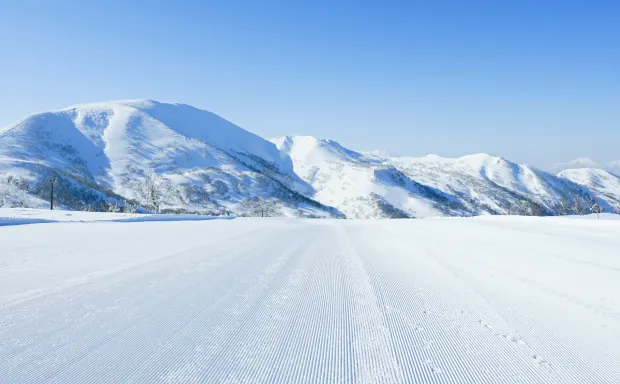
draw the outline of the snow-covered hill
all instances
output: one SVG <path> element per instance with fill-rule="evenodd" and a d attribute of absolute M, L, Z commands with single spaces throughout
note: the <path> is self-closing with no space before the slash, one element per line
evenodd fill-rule
<path fill-rule="evenodd" d="M 272 139 L 279 149 L 291 157 L 296 173 L 315 189 L 314 199 L 322 203 L 336 207 L 349 217 L 363 218 L 374 217 L 420 217 L 442 215 L 515 214 L 535 215 L 581 213 L 587 213 L 594 202 L 591 192 L 584 186 L 531 167 L 486 154 L 477 154 L 456 158 L 445 158 L 435 155 L 416 158 L 387 156 L 377 152 L 364 154 L 350 150 L 333 141 L 303 136 L 299 137 L 280 137 Z"/>
<path fill-rule="evenodd" d="M 617 161 L 613 161 L 607 164 L 606 169 L 608 171 L 614 174 L 615 175 L 619 175 L 620 177 L 620 160 L 615 160 Z"/>
<path fill-rule="evenodd" d="M 315 192 L 313 198 L 324 204 L 336 207 L 350 218 L 405 217 L 437 216 L 442 212 L 436 201 L 450 198 L 432 189 L 408 178 L 392 165 L 373 157 L 350 150 L 331 140 L 324 140 L 309 136 L 290 137 L 290 136 L 271 139 L 281 151 L 289 155 L 293 162 L 295 171 L 299 176 L 314 188 Z"/>
<path fill-rule="evenodd" d="M 0 130 L 0 179 L 4 187 L 5 204 L 15 205 L 15 196 L 22 195 L 21 201 L 26 205 L 40 206 L 49 194 L 48 177 L 58 177 L 59 204 L 75 208 L 90 207 L 126 199 L 144 207 L 149 199 L 151 206 L 176 211 L 203 211 L 208 197 L 208 210 L 236 212 L 240 202 L 259 197 L 275 199 L 283 213 L 306 215 L 339 215 L 335 210 L 321 205 L 303 196 L 312 193 L 311 187 L 298 178 L 293 171 L 291 160 L 271 143 L 209 112 L 180 104 L 169 104 L 146 100 L 134 100 L 81 105 L 58 111 L 35 114 Z"/>
<path fill-rule="evenodd" d="M 585 157 L 580 157 L 567 162 L 555 164 L 552 168 L 555 172 L 560 172 L 565 170 L 574 169 L 581 169 L 585 168 L 602 169 L 607 171 L 616 175 L 620 175 L 620 160 L 613 161 L 603 164 L 590 159 Z"/>
<path fill-rule="evenodd" d="M 592 168 L 581 168 L 577 169 L 571 169 L 565 170 L 559 173 L 558 176 L 592 189 L 595 184 L 598 194 L 599 200 L 612 207 L 614 211 L 620 212 L 620 177 L 617 176 L 605 170 Z"/>
<path fill-rule="evenodd" d="M 526 215 L 586 213 L 593 203 L 593 196 L 587 188 L 530 166 L 515 163 L 500 157 L 480 153 L 456 158 L 445 158 L 434 155 L 417 158 L 391 158 L 385 159 L 408 176 L 423 184 L 427 185 L 455 198 L 472 214 L 513 214 Z M 568 203 L 578 200 L 577 206 L 572 205 L 572 211 L 567 208 Z"/>
<path fill-rule="evenodd" d="M 600 168 L 600 165 L 595 161 L 589 158 L 585 157 L 580 157 L 569 161 L 568 162 L 558 163 L 553 166 L 553 170 L 556 172 L 560 172 L 564 170 L 570 169 L 587 168 Z"/>
<path fill-rule="evenodd" d="M 301 216 L 345 216 L 349 218 L 390 218 L 447 215 L 512 214 L 539 215 L 588 213 L 595 202 L 589 184 L 565 171 L 559 176 L 487 154 L 478 154 L 456 158 L 445 158 L 434 155 L 417 158 L 395 156 L 376 151 L 363 153 L 349 149 L 333 141 L 306 136 L 285 136 L 268 141 L 245 130 L 212 113 L 181 104 L 162 103 L 149 100 L 132 100 L 80 105 L 57 111 L 34 114 L 0 130 L 0 207 L 45 207 L 50 193 L 49 177 L 57 177 L 56 191 L 58 204 L 69 208 L 92 210 L 116 210 L 117 204 L 135 210 L 155 210 L 180 213 L 187 212 Z M 612 174 L 607 175 L 601 187 L 603 209 L 608 211 L 620 210 Z"/>

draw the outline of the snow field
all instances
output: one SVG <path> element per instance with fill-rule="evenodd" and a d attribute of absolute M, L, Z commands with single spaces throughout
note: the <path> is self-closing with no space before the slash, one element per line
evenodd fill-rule
<path fill-rule="evenodd" d="M 233 219 L 235 216 L 215 216 L 184 214 L 151 214 L 129 213 L 94 212 L 40 209 L 22 208 L 0 208 L 0 226 L 62 222 L 103 222 L 107 221 L 122 222 L 148 222 L 171 221 L 191 221 L 222 220 Z"/>
<path fill-rule="evenodd" d="M 446 383 L 620 383 L 620 257 L 620 222 L 553 218 L 486 217 L 470 219 L 378 220 L 373 221 L 245 219 L 194 222 L 98 223 L 56 223 L 0 228 L 0 382 L 5 383 Z"/>

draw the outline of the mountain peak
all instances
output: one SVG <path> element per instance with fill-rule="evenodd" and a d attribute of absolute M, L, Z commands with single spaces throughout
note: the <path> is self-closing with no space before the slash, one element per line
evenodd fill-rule
<path fill-rule="evenodd" d="M 277 147 L 281 151 L 290 156 L 294 163 L 299 164 L 314 164 L 329 161 L 351 161 L 355 162 L 363 158 L 362 154 L 346 148 L 342 146 L 337 142 L 332 140 L 322 139 L 312 136 L 283 136 L 270 139 Z"/>
<path fill-rule="evenodd" d="M 87 110 L 91 111 L 104 110 L 110 110 L 121 107 L 134 108 L 138 109 L 147 108 L 151 108 L 159 104 L 166 104 L 150 99 L 126 99 L 122 100 L 112 100 L 100 102 L 90 102 L 77 104 L 61 109 L 61 111 L 80 110 Z"/>
<path fill-rule="evenodd" d="M 562 163 L 558 163 L 553 166 L 553 170 L 557 172 L 562 171 L 566 169 L 585 168 L 601 168 L 599 164 L 591 159 L 586 157 L 581 157 Z"/>
<path fill-rule="evenodd" d="M 313 189 L 294 173 L 291 159 L 276 148 L 274 144 L 210 112 L 180 103 L 164 103 L 148 99 L 139 99 L 80 104 L 60 110 L 30 115 L 0 132 L 0 185 L 5 177 L 18 174 L 26 175 L 36 190 L 44 190 L 46 176 L 53 175 L 76 188 L 72 193 L 67 186 L 58 188 L 68 194 L 59 200 L 74 208 L 81 208 L 80 204 L 100 204 L 102 199 L 118 196 L 140 202 L 144 202 L 142 183 L 151 178 L 159 184 L 169 206 L 177 204 L 190 209 L 203 208 L 205 188 L 210 188 L 211 202 L 234 207 L 238 201 L 273 194 L 297 214 L 300 206 L 324 213 L 333 209 L 317 203 L 306 197 Z"/>
<path fill-rule="evenodd" d="M 508 161 L 502 157 L 488 154 L 486 153 L 474 153 L 476 154 L 467 155 L 457 158 L 457 162 L 462 163 L 466 163 L 474 166 L 478 166 L 498 164 L 513 164 L 512 162 Z"/>
<path fill-rule="evenodd" d="M 597 178 L 617 178 L 616 176 L 606 170 L 599 168 L 589 168 L 584 167 L 580 168 L 576 168 L 566 169 L 559 172 L 557 176 L 562 177 L 569 178 L 578 176 L 585 179 L 586 178 L 590 179 L 590 182 Z"/>
<path fill-rule="evenodd" d="M 151 177 L 159 183 L 168 207 L 203 208 L 207 189 L 210 202 L 235 209 L 241 201 L 261 197 L 280 199 L 294 216 L 301 209 L 345 214 L 350 217 L 366 218 L 375 217 L 493 214 L 554 214 L 562 202 L 590 193 L 581 186 L 595 182 L 608 208 L 620 208 L 620 187 L 615 187 L 620 179 L 602 170 L 581 169 L 563 172 L 557 176 L 486 153 L 480 153 L 454 158 L 429 155 L 420 158 L 393 156 L 378 152 L 361 153 L 347 148 L 332 140 L 308 136 L 280 136 L 268 141 L 210 112 L 180 103 L 167 103 L 149 99 L 134 99 L 82 104 L 60 110 L 31 115 L 0 131 L 0 183 L 20 177 L 15 187 L 40 199 L 46 197 L 47 177 L 54 175 L 63 181 L 66 206 L 76 208 L 114 198 L 131 199 L 143 204 L 144 181 Z M 591 165 L 591 160 L 579 158 L 570 164 Z"/>

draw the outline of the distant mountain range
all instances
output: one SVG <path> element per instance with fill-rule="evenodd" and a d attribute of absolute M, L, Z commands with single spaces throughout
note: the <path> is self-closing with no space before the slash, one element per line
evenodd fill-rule
<path fill-rule="evenodd" d="M 92 210 L 144 209 L 172 212 L 223 213 L 309 217 L 386 218 L 497 214 L 548 215 L 590 213 L 594 204 L 593 185 L 598 189 L 601 209 L 610 212 L 620 212 L 620 178 L 603 169 L 577 167 L 564 169 L 557 175 L 487 154 L 476 154 L 453 159 L 431 155 L 418 158 L 393 156 L 378 151 L 363 153 L 346 148 L 333 141 L 306 136 L 301 137 L 287 136 L 266 140 L 243 129 L 212 113 L 181 104 L 162 103 L 149 100 L 133 100 L 80 105 L 57 111 L 33 114 L 0 130 L 0 206 L 46 207 L 50 189 L 49 177 L 57 178 L 56 193 L 58 203 L 68 208 Z"/>
<path fill-rule="evenodd" d="M 554 165 L 552 169 L 556 172 L 560 172 L 567 169 L 580 169 L 587 168 L 598 169 L 602 169 L 615 174 L 616 175 L 620 175 L 620 160 L 613 161 L 606 164 L 600 164 L 595 161 L 585 157 L 580 157 L 564 163 L 558 163 Z"/>

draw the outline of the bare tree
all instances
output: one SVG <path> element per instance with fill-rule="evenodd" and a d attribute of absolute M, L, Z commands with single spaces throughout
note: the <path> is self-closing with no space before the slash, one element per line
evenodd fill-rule
<path fill-rule="evenodd" d="M 215 201 L 211 201 L 212 196 L 215 192 L 216 190 L 212 184 L 208 181 L 206 181 L 203 187 L 204 195 L 205 212 L 209 210 L 209 204 L 213 202 L 217 210 L 217 202 Z"/>
<path fill-rule="evenodd" d="M 152 210 L 159 213 L 161 203 L 163 198 L 163 182 L 160 176 L 155 173 L 151 168 L 144 173 L 144 179 L 139 187 L 139 191 L 140 196 L 146 204 L 148 208 L 147 210 Z"/>
<path fill-rule="evenodd" d="M 590 196 L 586 195 L 575 195 L 570 198 L 561 198 L 554 206 L 552 210 L 555 214 L 560 215 L 584 215 L 592 213 L 596 211 L 596 206 L 594 200 Z"/>
<path fill-rule="evenodd" d="M 120 212 L 121 210 L 121 209 L 118 203 L 113 201 L 107 201 L 105 202 L 106 210 L 107 212 L 116 213 Z"/>
<path fill-rule="evenodd" d="M 7 199 L 8 193 L 8 183 L 5 184 L 4 180 L 3 180 L 1 181 L 0 182 L 0 208 L 4 206 L 6 204 L 5 200 Z"/>
<path fill-rule="evenodd" d="M 276 203 L 273 199 L 269 199 L 256 197 L 249 200 L 246 200 L 240 203 L 239 206 L 242 216 L 253 217 L 274 217 L 282 215 Z"/>
<path fill-rule="evenodd" d="M 133 204 L 126 201 L 124 201 L 123 208 L 123 212 L 126 213 L 134 213 L 138 212 L 138 206 Z"/>

